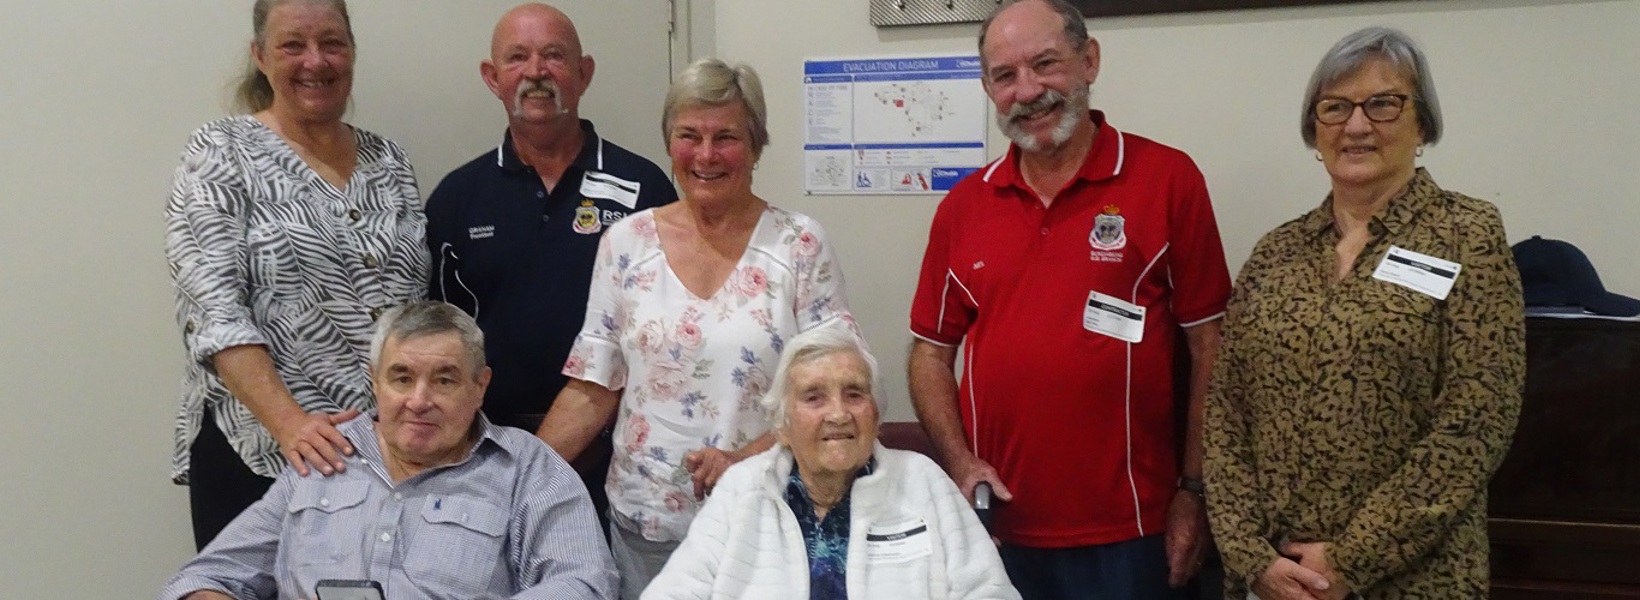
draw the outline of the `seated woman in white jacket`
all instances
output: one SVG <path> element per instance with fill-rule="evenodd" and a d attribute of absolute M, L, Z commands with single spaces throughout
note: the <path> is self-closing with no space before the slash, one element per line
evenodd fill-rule
<path fill-rule="evenodd" d="M 880 413 L 874 393 L 878 379 L 877 362 L 847 328 L 825 326 L 789 339 L 763 407 L 770 415 L 779 444 L 730 468 L 717 485 L 677 550 L 642 595 L 643 600 L 688 599 L 1017 599 L 992 540 L 955 486 L 933 461 L 917 453 L 887 449 L 876 443 Z"/>

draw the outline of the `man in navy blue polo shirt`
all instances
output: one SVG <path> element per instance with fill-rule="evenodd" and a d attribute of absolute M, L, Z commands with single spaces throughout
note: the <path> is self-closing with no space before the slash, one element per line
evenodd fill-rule
<path fill-rule="evenodd" d="M 533 432 L 567 379 L 560 372 L 583 321 L 593 261 L 602 230 L 628 214 L 677 200 L 676 192 L 664 171 L 648 160 L 598 137 L 591 122 L 578 118 L 578 102 L 593 78 L 594 58 L 584 55 L 575 27 L 566 14 L 545 4 L 524 4 L 504 14 L 494 30 L 490 59 L 481 64 L 482 79 L 507 109 L 510 125 L 500 145 L 447 175 L 427 200 L 427 239 L 434 262 L 429 296 L 457 305 L 473 315 L 486 335 L 486 351 L 493 374 L 482 408 L 491 421 Z M 603 483 L 608 464 L 609 443 L 606 436 L 575 463 L 602 516 L 606 505 Z"/>

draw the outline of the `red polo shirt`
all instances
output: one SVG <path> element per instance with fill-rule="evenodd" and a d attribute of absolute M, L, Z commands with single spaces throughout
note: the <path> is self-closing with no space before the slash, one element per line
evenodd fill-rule
<path fill-rule="evenodd" d="M 996 510 L 996 532 L 1005 542 L 1034 547 L 1067 547 L 1108 543 L 1162 533 L 1177 477 L 1172 372 L 1175 327 L 1208 322 L 1222 316 L 1231 284 L 1203 176 L 1185 153 L 1106 125 L 1102 112 L 1091 112 L 1099 133 L 1076 178 L 1045 208 L 1018 173 L 1018 149 L 960 181 L 943 200 L 934 219 L 911 314 L 911 330 L 918 338 L 949 347 L 964 342 L 959 399 L 965 431 L 976 454 L 994 466 L 1016 498 Z M 1091 290 L 1146 308 L 1142 340 L 1134 344 L 1085 328 L 1083 319 Z"/>

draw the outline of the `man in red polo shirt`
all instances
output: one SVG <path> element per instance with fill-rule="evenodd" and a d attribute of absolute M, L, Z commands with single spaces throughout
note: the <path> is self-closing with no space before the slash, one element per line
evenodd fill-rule
<path fill-rule="evenodd" d="M 1088 90 L 1099 70 L 1099 48 L 1076 9 L 1062 0 L 1023 0 L 1006 3 L 983 24 L 979 42 L 985 88 L 996 108 L 998 125 L 1014 142 L 1005 156 L 961 180 L 943 200 L 934 219 L 910 320 L 914 336 L 908 373 L 915 408 L 951 476 L 970 497 L 978 482 L 990 482 L 999 500 L 994 526 L 1010 576 L 1025 598 L 1167 598 L 1197 572 L 1208 538 L 1201 492 L 1200 414 L 1231 283 L 1205 184 L 1195 164 L 1184 153 L 1112 127 L 1101 112 L 1089 110 Z M 1173 351 L 1177 329 L 1183 326 L 1193 362 L 1182 462 L 1177 455 L 1172 386 Z M 958 344 L 964 344 L 961 385 L 954 375 Z"/>

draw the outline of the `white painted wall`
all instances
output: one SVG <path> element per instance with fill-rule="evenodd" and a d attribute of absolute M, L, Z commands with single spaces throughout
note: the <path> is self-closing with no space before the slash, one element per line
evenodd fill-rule
<path fill-rule="evenodd" d="M 1346 33 L 1377 23 L 1402 28 L 1420 41 L 1430 58 L 1447 123 L 1446 138 L 1421 159 L 1441 185 L 1499 204 L 1513 242 L 1535 233 L 1574 241 L 1591 256 L 1611 289 L 1640 297 L 1640 261 L 1632 260 L 1640 214 L 1639 190 L 1640 112 L 1632 108 L 1640 89 L 1634 65 L 1640 64 L 1640 1 L 1441 0 L 1103 19 L 1089 23 L 1103 50 L 1103 68 L 1092 99 L 1116 127 L 1184 149 L 1197 160 L 1211 188 L 1232 272 L 1240 267 L 1260 234 L 1318 205 L 1328 189 L 1327 178 L 1297 135 L 1302 89 L 1322 53 Z M 757 172 L 756 190 L 770 201 L 821 219 L 840 251 L 855 310 L 885 368 L 891 420 L 912 419 L 904 384 L 907 315 L 930 219 L 940 197 L 804 197 L 802 190 L 801 66 L 803 59 L 974 52 L 975 24 L 879 30 L 869 25 L 867 1 L 714 0 L 712 21 L 715 51 L 727 59 L 748 62 L 764 75 L 773 141 Z M 993 155 L 1000 155 L 1006 140 L 992 131 Z"/>
<path fill-rule="evenodd" d="M 168 481 L 172 426 L 184 356 L 173 320 L 170 285 L 162 253 L 162 211 L 182 145 L 193 128 L 225 113 L 225 88 L 242 63 L 250 34 L 250 0 L 146 0 L 141 2 L 0 0 L 0 208 L 0 409 L 0 598 L 147 598 L 193 553 L 186 492 Z M 520 0 L 352 0 L 351 7 L 359 49 L 351 122 L 397 140 L 409 150 L 425 193 L 449 170 L 499 143 L 505 116 L 477 74 L 496 18 Z M 576 19 L 600 68 L 582 108 L 606 136 L 656 159 L 665 159 L 657 119 L 668 76 L 667 4 L 653 0 L 567 0 L 557 3 Z"/>

